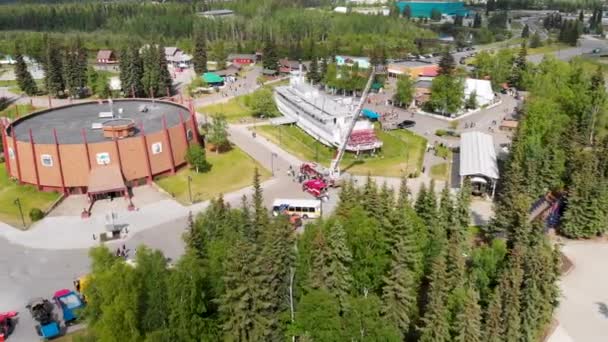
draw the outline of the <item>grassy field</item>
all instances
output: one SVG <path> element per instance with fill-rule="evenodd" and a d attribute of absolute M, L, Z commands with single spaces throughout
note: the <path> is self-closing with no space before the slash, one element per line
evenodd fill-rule
<path fill-rule="evenodd" d="M 566 44 L 560 43 L 552 43 L 554 44 L 546 45 L 536 48 L 528 48 L 527 52 L 529 56 L 530 55 L 539 54 L 544 54 L 554 52 L 560 50 L 569 49 L 574 47 L 571 46 Z"/>
<path fill-rule="evenodd" d="M 42 108 L 35 107 L 29 104 L 20 104 L 16 105 L 11 105 L 3 110 L 0 111 L 0 117 L 4 116 L 10 118 L 14 118 L 17 116 L 17 112 L 19 113 L 19 117 L 23 116 L 37 110 L 42 109 Z"/>
<path fill-rule="evenodd" d="M 442 163 L 431 166 L 430 171 L 431 178 L 437 180 L 443 181 L 447 181 L 448 179 L 449 173 L 449 163 Z"/>
<path fill-rule="evenodd" d="M 212 165 L 211 171 L 204 173 L 197 173 L 193 170 L 185 168 L 179 171 L 176 175 L 159 178 L 155 181 L 159 186 L 177 199 L 181 204 L 189 204 L 188 180 L 188 176 L 192 177 L 192 181 L 191 185 L 193 201 L 196 202 L 207 200 L 215 197 L 222 193 L 226 193 L 240 189 L 251 185 L 254 171 L 257 166 L 263 180 L 268 179 L 270 175 L 269 171 L 265 169 L 258 163 L 241 150 L 235 147 L 227 152 L 219 154 L 212 152 L 207 152 L 207 159 Z"/>
<path fill-rule="evenodd" d="M 196 109 L 197 112 L 206 114 L 207 115 L 211 115 L 220 113 L 224 114 L 229 122 L 237 122 L 243 119 L 250 119 L 252 114 L 250 109 L 244 104 L 243 97 L 236 97 L 225 103 L 221 103 L 200 107 Z"/>
<path fill-rule="evenodd" d="M 0 221 L 8 223 L 16 227 L 23 227 L 18 207 L 15 203 L 15 199 L 19 198 L 22 208 L 26 224 L 29 225 L 31 222 L 28 214 L 32 208 L 38 208 L 44 211 L 55 201 L 61 196 L 57 193 L 53 192 L 38 192 L 34 186 L 26 185 L 18 185 L 9 178 L 4 163 L 0 163 Z"/>
<path fill-rule="evenodd" d="M 224 113 L 229 123 L 252 122 L 253 118 L 251 109 L 246 105 L 247 101 L 247 97 L 252 96 L 252 94 L 246 94 L 232 98 L 228 102 L 209 105 L 196 108 L 196 111 L 207 115 L 211 115 L 219 113 Z M 289 84 L 289 80 L 281 80 L 267 85 L 267 87 L 272 88 Z"/>
<path fill-rule="evenodd" d="M 65 335 L 52 340 L 55 342 L 73 342 L 75 339 L 75 337 L 81 337 L 86 335 L 87 333 L 87 329 L 85 328 Z"/>
<path fill-rule="evenodd" d="M 405 172 L 412 173 L 421 169 L 422 162 L 427 140 L 406 130 L 398 130 L 390 132 L 384 132 L 378 129 L 375 134 L 384 142 L 383 149 L 374 156 L 363 154 L 357 159 L 353 153 L 346 154 L 341 164 L 342 171 L 347 171 L 354 174 L 365 174 L 369 173 L 373 175 L 398 177 Z M 255 128 L 258 132 L 276 144 L 303 160 L 312 161 L 328 166 L 336 150 L 321 144 L 296 126 L 274 126 L 266 125 Z"/>

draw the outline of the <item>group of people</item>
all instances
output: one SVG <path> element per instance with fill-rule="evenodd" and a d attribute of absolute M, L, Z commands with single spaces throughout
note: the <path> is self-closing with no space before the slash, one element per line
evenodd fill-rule
<path fill-rule="evenodd" d="M 126 248 L 126 245 L 124 244 L 123 243 L 122 248 L 117 248 L 116 253 L 115 252 L 116 257 L 121 257 L 125 259 L 125 260 L 128 259 L 129 253 L 130 250 Z"/>

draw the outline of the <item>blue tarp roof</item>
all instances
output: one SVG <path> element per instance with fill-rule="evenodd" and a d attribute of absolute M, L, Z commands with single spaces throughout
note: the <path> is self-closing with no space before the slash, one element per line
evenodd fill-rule
<path fill-rule="evenodd" d="M 376 120 L 379 119 L 379 114 L 369 109 L 363 109 L 362 112 L 363 115 L 369 119 L 373 120 L 376 119 Z"/>
<path fill-rule="evenodd" d="M 60 333 L 60 329 L 57 323 L 56 322 L 52 322 L 41 326 L 41 332 L 43 337 L 46 338 L 50 338 L 58 336 Z"/>
<path fill-rule="evenodd" d="M 439 1 L 435 2 L 401 1 L 397 3 L 397 5 L 402 13 L 407 5 L 409 6 L 411 11 L 411 17 L 430 17 L 433 9 L 439 10 L 442 14 L 454 16 L 458 15 L 465 16 L 468 14 L 468 10 L 464 6 L 464 2 L 445 2 Z"/>

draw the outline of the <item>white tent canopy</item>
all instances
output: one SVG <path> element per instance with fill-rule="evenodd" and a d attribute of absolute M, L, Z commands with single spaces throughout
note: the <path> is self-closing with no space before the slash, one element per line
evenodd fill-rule
<path fill-rule="evenodd" d="M 499 174 L 496 153 L 492 136 L 481 132 L 467 132 L 461 134 L 460 155 L 460 177 L 471 176 L 484 176 L 493 180 L 499 179 Z"/>
<path fill-rule="evenodd" d="M 491 82 L 488 80 L 486 80 L 468 78 L 465 80 L 464 91 L 465 99 L 468 99 L 471 93 L 475 92 L 478 106 L 482 106 L 486 105 L 491 104 L 494 99 L 494 93 L 492 89 Z"/>

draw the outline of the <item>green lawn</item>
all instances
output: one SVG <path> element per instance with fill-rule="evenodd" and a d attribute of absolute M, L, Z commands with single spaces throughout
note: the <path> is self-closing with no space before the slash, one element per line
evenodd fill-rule
<path fill-rule="evenodd" d="M 17 105 L 12 105 L 5 109 L 0 111 L 0 117 L 4 116 L 10 118 L 15 118 L 18 111 L 19 114 L 19 118 L 34 111 L 42 109 L 42 108 L 35 107 L 30 105 L 31 104 L 19 104 Z"/>
<path fill-rule="evenodd" d="M 554 44 L 546 45 L 536 48 L 529 48 L 527 51 L 528 55 L 541 54 L 545 54 L 554 52 L 560 50 L 568 49 L 573 48 L 573 47 L 567 44 L 559 43 L 552 43 Z"/>
<path fill-rule="evenodd" d="M 0 87 L 7 87 L 16 86 L 17 84 L 16 80 L 0 80 Z"/>
<path fill-rule="evenodd" d="M 12 90 L 16 90 L 20 94 L 20 90 L 17 86 L 17 81 L 15 80 L 0 80 L 0 87 L 9 87 L 9 90 L 14 91 Z M 44 81 L 41 79 L 37 80 L 35 80 L 35 81 L 39 90 L 44 88 Z"/>
<path fill-rule="evenodd" d="M 376 134 L 384 143 L 382 150 L 374 156 L 363 154 L 357 159 L 353 153 L 346 153 L 341 164 L 342 171 L 347 171 L 354 174 L 365 174 L 369 173 L 373 175 L 398 177 L 406 170 L 411 173 L 421 169 L 422 162 L 427 140 L 406 130 L 398 130 L 387 132 L 377 129 Z M 303 160 L 315 161 L 328 167 L 336 149 L 321 144 L 296 126 L 274 126 L 266 125 L 257 127 L 258 132 L 276 144 Z"/>
<path fill-rule="evenodd" d="M 220 113 L 224 114 L 229 122 L 238 122 L 243 119 L 251 119 L 251 111 L 244 103 L 244 97 L 240 96 L 236 97 L 225 103 L 214 104 L 197 108 L 197 112 L 202 113 L 206 115 L 211 115 Z"/>
<path fill-rule="evenodd" d="M 251 93 L 238 96 L 231 99 L 227 102 L 209 105 L 196 108 L 197 112 L 207 115 L 211 115 L 221 113 L 225 115 L 229 123 L 253 122 L 252 111 L 247 105 L 249 99 L 252 95 Z M 289 80 L 281 80 L 268 85 L 266 86 L 272 89 L 275 87 L 289 84 Z"/>
<path fill-rule="evenodd" d="M 73 342 L 75 339 L 75 337 L 82 337 L 86 336 L 87 332 L 86 328 L 79 330 L 54 339 L 52 340 L 55 342 Z"/>
<path fill-rule="evenodd" d="M 18 207 L 15 203 L 15 199 L 19 198 L 22 207 L 25 220 L 28 226 L 31 222 L 28 214 L 32 208 L 38 208 L 45 211 L 60 197 L 60 194 L 53 192 L 39 192 L 34 186 L 26 185 L 18 185 L 9 178 L 4 163 L 0 163 L 0 221 L 10 224 L 16 227 L 23 227 Z"/>
<path fill-rule="evenodd" d="M 449 172 L 449 163 L 442 163 L 431 166 L 430 170 L 431 178 L 437 180 L 446 181 L 448 180 Z"/>
<path fill-rule="evenodd" d="M 258 163 L 237 147 L 233 147 L 233 149 L 227 152 L 218 154 L 214 152 L 207 152 L 207 159 L 212 165 L 211 171 L 204 173 L 197 173 L 193 170 L 185 168 L 179 171 L 176 175 L 163 177 L 156 180 L 156 183 L 163 189 L 174 196 L 181 204 L 190 204 L 187 177 L 192 176 L 191 190 L 194 202 L 204 201 L 218 196 L 219 194 L 231 192 L 242 188 L 251 185 L 254 171 L 257 166 L 263 180 L 268 179 L 271 173 L 265 169 Z"/>

